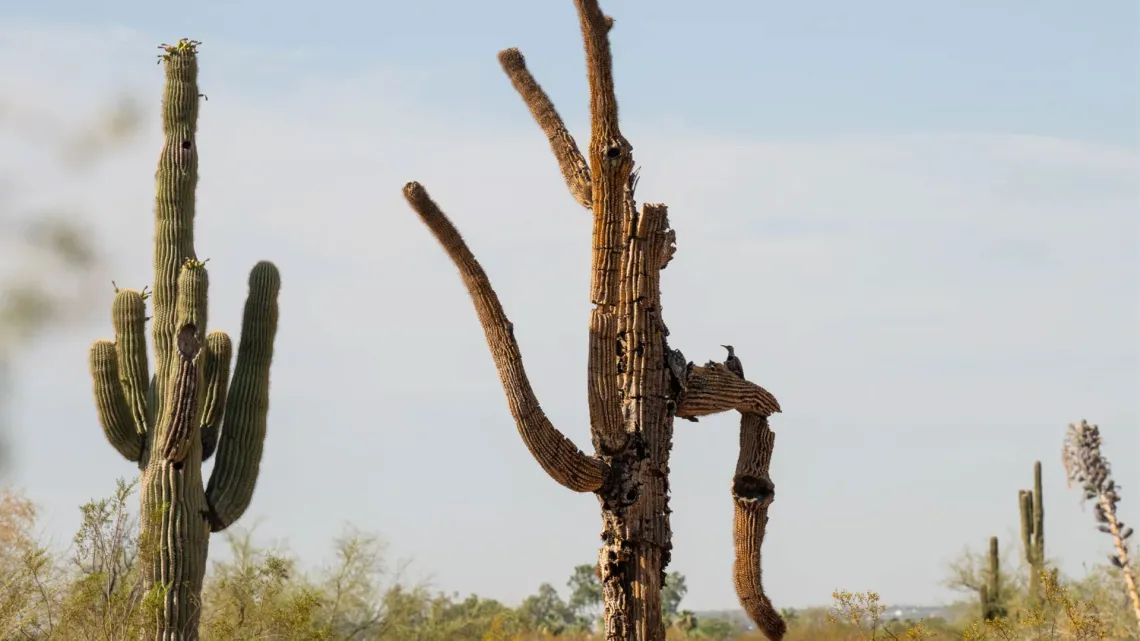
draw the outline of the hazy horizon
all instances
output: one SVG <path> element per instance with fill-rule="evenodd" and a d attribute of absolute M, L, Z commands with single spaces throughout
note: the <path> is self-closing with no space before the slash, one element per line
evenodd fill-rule
<path fill-rule="evenodd" d="M 622 122 L 641 170 L 640 201 L 668 203 L 679 252 L 662 276 L 663 310 L 673 344 L 694 362 L 723 358 L 722 343 L 734 344 L 751 378 L 781 399 L 772 474 L 778 490 L 763 554 L 765 587 L 778 608 L 825 604 L 834 589 L 879 591 L 886 603 L 938 604 L 955 596 L 941 585 L 948 560 L 997 534 L 1005 547 L 1018 547 L 1017 490 L 1031 486 L 1033 461 L 1044 462 L 1047 555 L 1072 575 L 1110 551 L 1076 489 L 1066 490 L 1059 454 L 1065 426 L 1083 418 L 1100 425 L 1122 494 L 1122 519 L 1140 520 L 1140 121 L 1140 7 L 1124 0 L 1100 2 L 1097 12 L 1061 1 L 957 2 L 953 8 L 902 2 L 782 4 L 716 0 L 696 11 L 680 1 L 602 0 L 617 22 L 612 34 Z M 475 314 L 454 268 L 400 196 L 408 180 L 421 181 L 460 228 L 491 278 L 515 327 L 530 378 L 551 420 L 581 447 L 589 449 L 585 385 L 590 220 L 568 194 L 545 140 L 496 62 L 496 51 L 517 45 L 582 144 L 589 136 L 585 67 L 572 1 L 465 3 L 430 0 L 383 7 L 330 0 L 316 4 L 202 1 L 192 8 L 119 0 L 98 5 L 66 0 L 0 4 L 0 103 L 50 113 L 76 133 L 102 108 L 127 95 L 143 107 L 142 133 L 126 149 L 81 178 L 61 175 L 52 158 L 0 129 L 0 171 L 18 205 L 62 204 L 78 212 L 106 254 L 106 299 L 88 320 L 42 340 L 19 362 L 9 425 L 14 467 L 7 479 L 43 506 L 45 531 L 65 543 L 79 522 L 77 506 L 137 472 L 107 444 L 95 417 L 86 365 L 91 340 L 110 337 L 111 280 L 136 289 L 151 281 L 153 174 L 161 143 L 158 115 L 162 78 L 156 45 L 186 36 L 202 40 L 197 252 L 211 263 L 211 326 L 237 334 L 249 267 L 262 258 L 276 261 L 283 278 L 266 447 L 257 492 L 241 526 L 257 525 L 258 540 L 281 539 L 307 563 L 322 561 L 345 522 L 378 534 L 441 589 L 517 602 L 547 581 L 562 590 L 574 566 L 595 559 L 600 522 L 595 498 L 573 494 L 546 477 L 517 436 Z M 673 564 L 688 580 L 688 610 L 733 609 L 730 481 L 736 456 L 737 417 L 727 414 L 677 426 L 672 458 Z"/>

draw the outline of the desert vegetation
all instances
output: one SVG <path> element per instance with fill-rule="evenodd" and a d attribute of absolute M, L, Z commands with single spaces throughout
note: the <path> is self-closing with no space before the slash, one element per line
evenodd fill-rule
<path fill-rule="evenodd" d="M 259 532 L 232 528 L 221 534 L 225 550 L 211 563 L 201 589 L 200 634 L 202 639 L 371 641 L 538 640 L 591 641 L 604 638 L 602 625 L 603 587 L 591 562 L 572 568 L 564 585 L 541 584 L 522 602 L 510 606 L 487 596 L 447 593 L 426 581 L 407 581 L 408 563 L 390 558 L 380 535 L 347 527 L 331 545 L 326 559 L 301 561 L 284 548 L 258 545 Z M 137 480 L 119 480 L 109 493 L 80 507 L 81 525 L 68 546 L 50 545 L 38 534 L 36 506 L 17 492 L 5 491 L 0 500 L 0 639 L 119 640 L 147 635 L 165 607 L 163 592 L 148 588 L 147 567 L 137 562 L 147 544 L 138 527 Z M 867 639 L 1003 640 L 1100 639 L 1123 640 L 1140 638 L 1123 569 L 1110 562 L 1090 568 L 1083 577 L 1063 577 L 1048 562 L 1030 592 L 1030 563 L 1004 558 L 995 569 L 990 552 L 968 552 L 946 568 L 945 583 L 962 591 L 963 598 L 945 607 L 943 616 L 900 621 L 874 591 L 835 591 L 831 607 L 781 611 L 789 640 L 853 641 Z M 684 607 L 687 593 L 684 575 L 670 571 L 662 583 L 660 613 L 667 639 L 768 639 L 742 616 L 696 613 Z M 997 584 L 998 615 L 980 596 L 976 587 Z"/>
<path fill-rule="evenodd" d="M 42 540 L 36 506 L 12 489 L 0 495 L 0 639 L 314 640 L 589 639 L 652 641 L 667 639 L 1140 639 L 1140 610 L 1135 561 L 1099 428 L 1084 421 L 1070 426 L 1062 449 L 1065 474 L 1094 505 L 1095 526 L 1112 540 L 1108 561 L 1079 577 L 1064 576 L 1046 553 L 1042 462 L 1033 463 L 1033 489 L 1017 492 L 1021 537 L 1017 564 L 1002 558 L 999 538 L 991 537 L 985 550 L 966 553 L 949 567 L 944 582 L 964 595 L 941 616 L 898 620 L 875 591 L 835 591 L 830 608 L 781 609 L 762 584 L 763 543 L 777 491 L 770 470 L 776 440 L 769 418 L 782 410 L 774 394 L 745 378 L 743 360 L 727 345 L 727 359 L 695 364 L 668 343 L 659 279 L 678 249 L 665 204 L 636 204 L 638 169 L 619 122 L 609 37 L 615 23 L 594 0 L 576 0 L 589 77 L 591 133 L 583 154 L 518 49 L 500 51 L 499 63 L 550 144 L 571 195 L 591 213 L 593 229 L 587 366 L 592 455 L 579 448 L 547 419 L 527 377 L 514 329 L 485 271 L 452 221 L 417 181 L 404 185 L 404 197 L 455 266 L 473 302 L 520 437 L 537 463 L 556 482 L 574 492 L 594 495 L 600 504 L 602 541 L 597 558 L 570 569 L 565 587 L 544 583 L 519 604 L 508 605 L 487 596 L 449 594 L 428 582 L 411 582 L 386 552 L 380 534 L 346 529 L 322 564 L 257 544 L 256 532 L 233 527 L 252 502 L 264 446 L 281 276 L 274 264 L 263 260 L 251 269 L 238 349 L 224 331 L 207 332 L 208 274 L 195 244 L 198 109 L 198 41 L 186 39 L 160 47 L 165 74 L 162 115 L 164 142 L 156 171 L 154 282 L 138 289 L 117 288 L 110 306 L 114 339 L 94 341 L 89 357 L 97 415 L 109 445 L 138 469 L 138 477 L 120 480 L 109 495 L 81 506 L 82 524 L 66 548 Z M 692 421 L 726 411 L 739 417 L 739 450 L 731 485 L 735 561 L 731 572 L 743 617 L 686 610 L 685 576 L 669 569 L 672 547 L 669 468 L 675 418 Z M 226 544 L 228 554 L 208 556 L 214 533 Z M 213 457 L 213 468 L 205 479 L 202 463 Z M 148 322 L 153 354 L 147 353 Z"/>

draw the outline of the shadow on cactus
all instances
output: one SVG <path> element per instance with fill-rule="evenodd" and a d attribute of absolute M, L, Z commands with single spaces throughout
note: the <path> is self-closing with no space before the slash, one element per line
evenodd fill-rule
<path fill-rule="evenodd" d="M 242 324 L 242 335 L 231 381 L 232 342 L 221 330 L 207 334 L 208 277 L 204 262 L 197 259 L 194 242 L 195 193 L 198 177 L 198 152 L 195 138 L 199 104 L 197 42 L 185 39 L 174 45 L 164 45 L 165 87 L 162 104 L 164 142 L 156 175 L 154 273 L 153 294 L 118 287 L 111 310 L 115 341 L 98 340 L 91 346 L 90 361 L 97 412 L 108 442 L 125 458 L 141 469 L 141 539 L 152 542 L 139 554 L 145 589 L 161 588 L 164 598 L 156 622 L 158 638 L 197 639 L 200 601 L 210 533 L 222 531 L 240 517 L 249 506 L 258 474 L 266 430 L 270 365 L 277 326 L 280 276 L 274 264 L 262 261 L 252 268 Z M 145 335 L 146 301 L 153 301 L 154 374 L 150 374 Z M 217 457 L 209 482 L 203 483 L 201 463 L 212 455 Z"/>

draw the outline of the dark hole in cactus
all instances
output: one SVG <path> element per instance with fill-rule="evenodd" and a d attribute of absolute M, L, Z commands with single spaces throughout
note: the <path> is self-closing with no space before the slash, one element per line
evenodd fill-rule
<path fill-rule="evenodd" d="M 174 470 L 179 471 L 181 471 L 183 467 L 183 462 L 175 462 L 173 465 Z"/>
<path fill-rule="evenodd" d="M 739 475 L 733 478 L 732 494 L 736 499 L 751 503 L 770 504 L 774 499 L 774 485 L 771 480 L 765 477 L 759 477 L 747 475 Z"/>
<path fill-rule="evenodd" d="M 619 148 L 615 146 L 610 146 L 606 152 L 606 156 L 611 159 L 615 159 L 619 156 L 621 152 Z"/>
<path fill-rule="evenodd" d="M 190 140 L 185 139 L 181 141 L 181 148 L 185 150 L 187 150 L 191 149 L 192 143 Z"/>
<path fill-rule="evenodd" d="M 637 490 L 630 488 L 626 493 L 626 500 L 631 503 L 635 501 L 637 497 Z"/>
<path fill-rule="evenodd" d="M 193 323 L 189 323 L 180 328 L 177 340 L 179 351 L 184 358 L 191 359 L 195 357 L 200 349 L 200 345 L 196 333 L 196 327 Z"/>

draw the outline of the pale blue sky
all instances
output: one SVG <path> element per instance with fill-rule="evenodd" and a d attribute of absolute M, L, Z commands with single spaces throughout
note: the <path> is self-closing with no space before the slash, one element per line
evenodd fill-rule
<path fill-rule="evenodd" d="M 765 559 L 765 581 L 778 607 L 824 603 L 833 589 L 878 589 L 889 602 L 939 602 L 945 561 L 992 534 L 1014 541 L 1017 490 L 1030 484 L 1033 460 L 1045 461 L 1049 551 L 1068 573 L 1103 558 L 1103 539 L 1063 482 L 1058 452 L 1066 423 L 1084 418 L 1101 424 L 1123 487 L 1140 487 L 1140 311 L 1137 304 L 1140 228 L 1140 27 L 1136 2 L 766 2 L 609 0 L 622 115 L 642 170 L 641 198 L 669 203 L 680 251 L 662 279 L 673 343 L 696 361 L 722 357 L 719 343 L 735 343 L 752 376 L 782 400 L 773 473 L 778 487 Z M 441 587 L 516 602 L 545 580 L 562 587 L 573 565 L 593 559 L 599 525 L 595 500 L 558 488 L 528 457 L 513 427 L 474 314 L 454 270 L 399 196 L 406 180 L 423 181 L 470 239 L 514 320 L 532 380 L 549 414 L 579 445 L 588 446 L 584 386 L 588 220 L 567 194 L 542 136 L 498 68 L 495 52 L 517 45 L 582 141 L 586 138 L 584 66 L 572 2 L 269 3 L 203 1 L 193 8 L 144 2 L 8 2 L 0 2 L 0 68 L 5 100 L 51 112 L 76 130 L 99 106 L 126 92 L 144 102 L 147 130 L 122 156 L 83 179 L 65 177 L 11 145 L 0 145 L 0 163 L 29 203 L 63 203 L 83 211 L 97 236 L 115 248 L 106 276 L 133 287 L 148 282 L 152 175 L 158 151 L 156 44 L 190 35 L 203 45 L 199 255 L 210 257 L 214 325 L 236 331 L 248 266 L 271 257 L 283 271 L 282 312 L 263 477 L 247 520 L 316 561 L 345 521 L 378 532 Z M 29 356 L 15 409 L 16 481 L 44 505 L 48 529 L 63 540 L 78 519 L 74 507 L 133 471 L 107 446 L 94 419 L 85 370 L 86 346 L 111 328 L 101 312 L 91 322 L 49 340 Z M 673 460 L 675 568 L 690 577 L 689 608 L 732 607 L 729 479 L 735 455 L 735 420 L 726 416 L 679 426 Z M 1120 507 L 1140 519 L 1140 496 Z"/>

